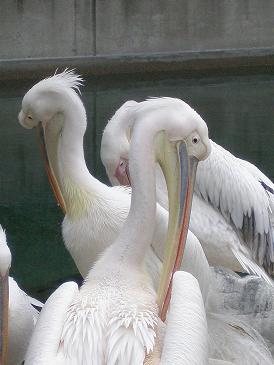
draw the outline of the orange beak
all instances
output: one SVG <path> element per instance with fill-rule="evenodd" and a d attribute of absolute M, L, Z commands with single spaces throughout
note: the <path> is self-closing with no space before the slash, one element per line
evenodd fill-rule
<path fill-rule="evenodd" d="M 64 199 L 62 195 L 58 180 L 54 172 L 54 169 L 51 164 L 50 161 L 47 150 L 47 140 L 46 136 L 48 131 L 48 127 L 44 126 L 42 122 L 40 122 L 36 128 L 42 158 L 44 162 L 46 172 L 52 189 L 58 204 L 62 210 L 65 215 L 66 213 L 66 207 Z"/>
<path fill-rule="evenodd" d="M 171 262 L 173 262 L 173 267 L 169 274 L 169 278 L 164 292 L 165 295 L 162 306 L 160 309 L 160 318 L 165 321 L 171 297 L 172 282 L 173 274 L 180 269 L 183 257 L 186 240 L 188 232 L 194 186 L 198 161 L 195 157 L 188 157 L 185 144 L 181 144 L 179 147 L 180 173 L 181 178 L 180 179 L 179 200 L 179 212 L 175 237 L 177 237 L 177 241 L 174 248 L 171 252 Z"/>
<path fill-rule="evenodd" d="M 156 159 L 160 164 L 166 180 L 169 202 L 169 219 L 167 237 L 163 261 L 163 266 L 158 291 L 158 302 L 160 317 L 164 322 L 170 301 L 172 276 L 180 267 L 184 251 L 186 237 L 187 237 L 190 214 L 194 183 L 196 174 L 196 168 L 198 160 L 194 157 L 188 155 L 187 147 L 185 141 L 177 141 L 173 142 L 169 141 L 166 135 L 163 132 L 155 137 Z"/>

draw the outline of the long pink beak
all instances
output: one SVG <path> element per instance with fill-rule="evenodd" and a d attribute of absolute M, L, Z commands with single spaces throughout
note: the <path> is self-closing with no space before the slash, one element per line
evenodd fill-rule
<path fill-rule="evenodd" d="M 8 272 L 2 277 L 1 275 L 1 339 L 0 343 L 1 347 L 0 365 L 7 365 L 8 363 L 8 329 L 9 304 L 9 272 Z"/>

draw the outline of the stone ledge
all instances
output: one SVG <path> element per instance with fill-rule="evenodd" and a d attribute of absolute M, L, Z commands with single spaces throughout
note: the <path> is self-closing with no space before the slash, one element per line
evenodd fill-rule
<path fill-rule="evenodd" d="M 274 48 L 231 49 L 223 50 L 195 51 L 172 53 L 134 54 L 112 55 L 104 55 L 63 58 L 37 58 L 0 60 L 0 79 L 4 80 L 31 79 L 47 75 L 54 72 L 57 69 L 74 68 L 82 74 L 95 76 L 104 75 L 127 74 L 157 72 L 167 71 L 171 72 L 178 71 L 187 73 L 191 72 L 192 75 L 205 73 L 209 74 L 224 73 L 230 73 L 236 70 L 249 72 L 253 69 L 260 70 L 267 70 L 274 65 Z"/>

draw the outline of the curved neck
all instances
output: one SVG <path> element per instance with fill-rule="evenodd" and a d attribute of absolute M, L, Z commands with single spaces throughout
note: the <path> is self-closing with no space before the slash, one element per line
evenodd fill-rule
<path fill-rule="evenodd" d="M 124 259 L 128 263 L 142 264 L 143 262 L 147 247 L 151 244 L 155 225 L 156 205 L 155 180 L 155 161 L 153 145 L 154 134 L 147 133 L 146 129 L 136 127 L 131 142 L 131 147 L 129 156 L 130 162 L 130 172 L 132 187 L 132 191 L 130 211 L 119 236 L 110 249 L 114 255 Z"/>
<path fill-rule="evenodd" d="M 58 147 L 58 165 L 61 190 L 66 204 L 68 216 L 69 215 L 75 216 L 83 212 L 89 203 L 91 196 L 102 184 L 90 174 L 85 162 L 83 146 L 83 138 L 86 128 L 86 114 L 85 109 L 80 99 L 75 92 L 70 90 L 62 93 L 62 103 L 64 106 L 62 113 L 64 118 L 63 128 L 60 137 Z"/>
<path fill-rule="evenodd" d="M 108 126 L 107 125 L 106 130 L 110 129 L 112 132 L 112 134 L 119 138 L 123 135 L 128 141 L 127 131 L 131 129 L 134 123 L 134 120 L 131 109 L 130 110 L 129 104 L 132 106 L 136 104 L 136 105 L 139 103 L 135 102 L 127 102 L 119 109 L 118 109 L 111 119 Z"/>

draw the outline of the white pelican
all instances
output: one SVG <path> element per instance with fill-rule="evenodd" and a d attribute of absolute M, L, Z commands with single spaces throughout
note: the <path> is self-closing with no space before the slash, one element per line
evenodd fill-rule
<path fill-rule="evenodd" d="M 107 248 L 92 268 L 78 294 L 73 299 L 67 311 L 59 343 L 59 349 L 68 364 L 78 365 L 98 364 L 119 365 L 142 365 L 146 355 L 153 351 L 158 320 L 158 308 L 156 302 L 156 295 L 151 280 L 146 272 L 144 264 L 145 253 L 152 240 L 156 218 L 155 169 L 155 160 L 160 162 L 167 180 L 167 187 L 171 201 L 180 202 L 176 204 L 170 204 L 170 217 L 168 239 L 172 252 L 174 243 L 187 235 L 189 212 L 197 162 L 206 157 L 210 153 L 207 126 L 198 114 L 182 101 L 179 106 L 180 117 L 169 118 L 169 109 L 157 114 L 158 124 L 154 123 L 154 113 L 144 113 L 140 109 L 134 128 L 130 153 L 131 158 L 130 167 L 132 179 L 132 194 L 130 210 L 124 226 L 111 246 Z M 26 364 L 42 364 L 44 360 L 43 354 L 36 356 L 38 349 L 34 349 L 35 356 L 27 355 Z M 170 279 L 170 273 L 164 272 L 163 284 Z M 43 340 L 44 334 L 40 332 L 33 335 Z M 169 265 L 169 258 L 167 254 L 164 266 Z M 207 358 L 207 353 L 202 351 L 205 363 Z M 173 269 L 172 262 L 169 269 Z M 203 342 L 208 343 L 204 337 Z M 200 303 L 202 298 L 200 293 Z"/>
<path fill-rule="evenodd" d="M 66 71 L 43 80 L 34 85 L 25 95 L 22 102 L 22 109 L 19 114 L 19 122 L 26 128 L 39 127 L 42 121 L 42 127 L 40 131 L 44 136 L 47 158 L 49 165 L 48 169 L 53 172 L 50 178 L 58 199 L 66 214 L 62 227 L 62 231 L 65 245 L 69 251 L 83 277 L 86 277 L 92 264 L 99 258 L 101 253 L 114 241 L 121 229 L 128 214 L 130 203 L 130 195 L 128 190 L 121 187 L 110 187 L 100 182 L 89 173 L 85 162 L 83 148 L 83 138 L 87 123 L 85 109 L 76 91 L 81 84 L 82 79 L 71 71 Z M 166 210 L 159 206 L 157 207 L 156 224 L 152 244 L 153 248 L 149 250 L 146 259 L 148 270 L 157 288 L 167 229 L 168 215 Z M 180 118 L 180 111 L 186 104 L 180 100 L 176 100 L 171 106 L 169 102 L 161 106 L 161 113 L 167 113 L 170 107 L 175 111 L 174 117 Z M 187 238 L 186 250 L 191 250 L 191 245 L 196 239 L 190 231 Z M 142 113 L 142 109 L 136 111 L 136 117 Z M 155 113 L 154 118 L 158 118 L 159 114 Z"/>
<path fill-rule="evenodd" d="M 188 273 L 178 272 L 174 275 L 173 282 L 172 295 L 166 333 L 162 335 L 162 339 L 164 348 L 158 352 L 146 357 L 144 365 L 155 365 L 160 363 L 161 358 L 161 365 L 196 365 L 207 364 L 207 358 L 208 354 L 207 345 L 207 327 L 202 297 L 197 280 Z M 45 304 L 39 317 L 38 321 L 31 339 L 26 358 L 25 365 L 68 365 L 67 359 L 60 345 L 60 338 L 62 334 L 66 316 L 66 313 L 78 292 L 77 285 L 72 282 L 62 285 L 54 292 Z M 210 358 L 209 365 L 228 365 L 233 363 L 216 361 Z M 176 352 L 171 351 L 176 347 Z M 182 298 L 182 290 L 185 295 Z M 182 336 L 183 332 L 187 336 Z M 125 365 L 125 361 L 121 363 Z"/>
<path fill-rule="evenodd" d="M 8 276 L 8 272 L 5 268 L 10 267 L 11 261 L 11 254 L 7 244 L 5 232 L 0 224 L 0 269 L 1 275 L 6 271 L 9 285 L 9 291 L 0 298 L 7 303 L 6 312 L 1 318 L 8 319 L 8 337 L 6 330 L 3 332 L 3 338 L 5 341 L 6 350 L 2 351 L 2 360 L 1 364 L 6 365 L 21 365 L 24 360 L 31 336 L 33 330 L 39 313 L 32 305 L 40 306 L 43 304 L 27 296 L 18 286 L 15 280 Z M 3 357 L 4 351 L 8 351 L 3 358 Z"/>
<path fill-rule="evenodd" d="M 172 294 L 166 327 L 160 326 L 157 332 L 159 336 L 158 345 L 155 352 L 146 357 L 145 365 L 199 365 L 203 364 L 216 365 L 273 365 L 273 360 L 261 337 L 245 325 L 234 320 L 230 324 L 230 318 L 226 321 L 220 318 L 205 314 L 203 299 L 198 282 L 191 274 L 184 272 L 176 272 L 173 278 Z M 62 285 L 54 292 L 45 304 L 43 308 L 32 336 L 26 357 L 25 365 L 68 365 L 60 339 L 62 335 L 67 313 L 79 292 L 76 283 L 70 282 Z M 207 335 L 207 322 L 213 334 Z M 216 330 L 212 327 L 217 323 Z"/>
<path fill-rule="evenodd" d="M 237 158 L 211 140 L 212 151 L 208 159 L 202 162 L 198 167 L 193 199 L 192 211 L 189 229 L 194 233 L 201 243 L 211 266 L 226 266 L 235 271 L 245 271 L 256 274 L 271 282 L 265 271 L 271 276 L 274 274 L 274 184 L 258 169 L 248 162 Z M 108 123 L 103 134 L 101 146 L 101 157 L 112 185 L 122 184 L 129 185 L 129 181 L 127 173 L 127 164 L 130 135 L 130 131 L 135 119 L 135 111 L 141 104 L 134 101 L 128 101 L 117 111 Z M 167 209 L 167 200 L 164 180 L 159 170 L 157 178 L 157 188 L 158 202 Z M 160 107 L 159 102 L 155 103 L 155 98 L 144 102 L 148 111 Z M 169 98 L 162 98 L 162 104 L 166 103 Z"/>

